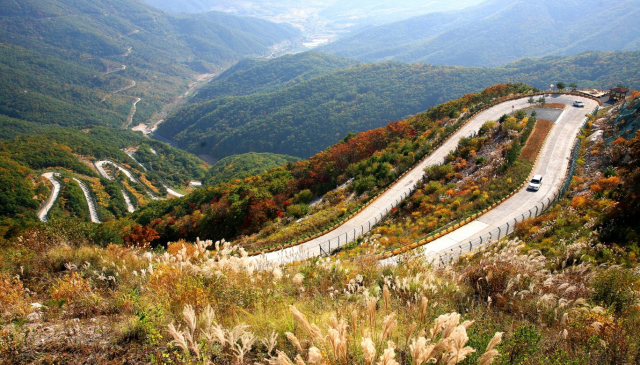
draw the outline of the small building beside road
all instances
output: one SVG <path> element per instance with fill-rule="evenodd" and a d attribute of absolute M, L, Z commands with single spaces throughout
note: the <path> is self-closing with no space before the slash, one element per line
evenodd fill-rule
<path fill-rule="evenodd" d="M 610 99 L 617 100 L 621 100 L 627 97 L 626 96 L 626 95 L 629 91 L 629 89 L 621 87 L 615 87 L 611 89 L 610 88 L 609 95 Z"/>

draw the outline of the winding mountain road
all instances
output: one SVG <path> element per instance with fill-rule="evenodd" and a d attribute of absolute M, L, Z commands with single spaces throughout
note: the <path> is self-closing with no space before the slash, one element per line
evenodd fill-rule
<path fill-rule="evenodd" d="M 166 185 L 167 184 L 162 183 L 163 186 L 167 192 L 168 193 L 176 197 L 184 197 L 185 195 L 178 192 L 172 189 Z M 134 158 L 135 152 L 127 152 L 127 155 L 131 158 L 146 172 L 148 171 L 146 167 Z M 158 154 L 153 150 L 151 151 L 155 154 Z M 157 198 L 153 199 L 157 201 Z"/>
<path fill-rule="evenodd" d="M 135 80 L 131 80 L 130 84 L 122 88 L 112 92 L 114 94 L 119 93 L 126 90 L 130 89 L 136 86 L 137 84 Z"/>
<path fill-rule="evenodd" d="M 115 163 L 109 160 L 103 160 L 95 162 L 95 166 L 98 171 L 100 175 L 109 180 L 115 181 L 115 178 L 109 175 L 104 168 L 104 164 L 110 164 L 114 166 L 120 170 L 133 182 L 137 182 L 134 176 L 127 170 L 121 167 Z M 120 188 L 127 207 L 128 212 L 131 213 L 135 212 L 135 208 L 130 197 L 125 190 L 126 189 Z"/>
<path fill-rule="evenodd" d="M 95 166 L 99 173 L 105 178 L 110 180 L 115 181 L 115 178 L 109 175 L 104 168 L 104 164 L 109 164 L 115 167 L 121 171 L 134 183 L 143 184 L 139 181 L 138 181 L 130 171 L 126 169 L 112 161 L 108 160 L 103 160 L 95 162 Z M 130 198 L 124 190 L 125 189 L 121 189 L 129 212 L 135 211 Z M 146 194 L 153 200 L 158 200 L 160 199 L 150 191 L 145 188 Z"/>
<path fill-rule="evenodd" d="M 186 196 L 185 195 L 178 192 L 172 189 L 165 184 L 163 182 L 163 186 L 169 194 L 179 198 L 182 197 Z"/>
<path fill-rule="evenodd" d="M 490 211 L 464 226 L 424 246 L 424 254 L 430 256 L 453 247 L 457 248 L 460 243 L 472 241 L 486 235 L 509 222 L 513 223 L 514 219 L 529 215 L 529 210 L 553 200 L 566 176 L 575 139 L 586 119 L 585 115 L 593 111 L 599 105 L 596 101 L 586 98 L 579 98 L 569 95 L 563 95 L 550 98 L 550 102 L 561 103 L 567 105 L 552 129 L 540 152 L 537 163 L 533 170 L 533 174 L 543 175 L 543 183 L 538 191 L 528 191 L 526 185 L 510 198 Z M 571 106 L 574 100 L 581 100 L 585 105 L 584 109 Z M 393 258 L 389 261 L 393 263 Z"/>
<path fill-rule="evenodd" d="M 125 201 L 125 203 L 127 207 L 127 211 L 130 213 L 136 212 L 135 211 L 136 209 L 132 202 L 131 198 L 125 190 L 121 188 L 121 192 Z"/>
<path fill-rule="evenodd" d="M 57 173 L 51 172 L 47 172 L 40 175 L 46 178 L 51 182 L 53 186 L 53 190 L 50 195 L 47 199 L 45 204 L 37 213 L 38 218 L 43 222 L 48 222 L 47 215 L 50 210 L 55 202 L 59 194 L 61 189 L 61 184 L 53 177 L 60 175 Z"/>
<path fill-rule="evenodd" d="M 136 183 L 138 182 L 135 178 L 131 172 L 120 166 L 112 161 L 108 160 L 103 160 L 95 162 L 95 165 L 100 174 L 105 178 L 112 181 L 115 181 L 115 178 L 110 176 L 106 171 L 104 168 L 104 164 L 109 164 L 115 167 L 124 173 L 132 182 Z"/>
<path fill-rule="evenodd" d="M 114 69 L 107 69 L 107 70 L 104 74 L 106 75 L 117 72 L 124 71 L 126 69 L 126 65 L 122 65 L 118 68 Z"/>
<path fill-rule="evenodd" d="M 257 259 L 266 264 L 283 264 L 321 255 L 365 234 L 393 208 L 414 191 L 417 183 L 424 177 L 424 169 L 428 166 L 442 163 L 450 151 L 456 148 L 460 139 L 475 134 L 486 121 L 497 120 L 504 114 L 530 106 L 527 97 L 500 103 L 478 114 L 425 159 L 418 164 L 373 203 L 333 231 L 297 246 L 291 247 L 261 255 Z M 557 190 L 565 174 L 574 140 L 585 119 L 585 114 L 590 112 L 599 104 L 592 99 L 571 95 L 554 95 L 548 98 L 548 102 L 561 103 L 568 105 L 552 130 L 541 151 L 541 155 L 534 169 L 535 174 L 544 174 L 543 187 L 536 193 L 531 193 L 524 190 L 515 195 L 493 210 L 474 221 L 427 245 L 425 251 L 427 253 L 445 249 L 499 225 L 508 220 L 512 220 L 514 215 L 523 210 L 528 210 Z M 585 108 L 575 108 L 571 106 L 574 100 L 584 101 Z M 327 241 L 331 242 L 330 246 L 325 245 Z"/>
<path fill-rule="evenodd" d="M 135 156 L 134 158 L 135 152 L 126 152 L 129 157 L 133 160 L 146 172 L 148 171 L 146 167 L 137 160 L 136 161 Z"/>
<path fill-rule="evenodd" d="M 77 182 L 82 190 L 89 209 L 90 216 L 91 222 L 96 223 L 101 223 L 97 211 L 94 201 L 92 197 L 89 189 L 86 184 L 77 178 L 72 179 Z"/>
<path fill-rule="evenodd" d="M 125 128 L 128 129 L 130 126 L 133 120 L 133 118 L 137 110 L 137 103 L 141 101 L 141 98 L 135 98 L 135 100 L 133 101 L 131 109 L 129 115 L 127 119 L 127 123 Z"/>

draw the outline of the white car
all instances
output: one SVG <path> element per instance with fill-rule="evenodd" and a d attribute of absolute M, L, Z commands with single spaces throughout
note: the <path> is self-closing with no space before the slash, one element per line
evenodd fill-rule
<path fill-rule="evenodd" d="M 542 183 L 542 175 L 534 175 L 530 182 L 528 186 L 528 190 L 538 191 Z"/>
<path fill-rule="evenodd" d="M 584 103 L 581 101 L 574 101 L 573 104 L 574 107 L 582 107 L 580 108 L 584 107 Z"/>

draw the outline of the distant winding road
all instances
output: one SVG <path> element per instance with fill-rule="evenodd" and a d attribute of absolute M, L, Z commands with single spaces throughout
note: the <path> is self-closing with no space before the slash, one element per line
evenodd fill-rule
<path fill-rule="evenodd" d="M 135 100 L 133 101 L 131 109 L 129 115 L 127 119 L 127 123 L 125 128 L 128 129 L 132 123 L 133 119 L 134 116 L 137 110 L 137 103 L 141 101 L 141 98 L 135 98 Z"/>
<path fill-rule="evenodd" d="M 120 170 L 133 182 L 137 182 L 133 175 L 127 170 L 123 168 L 111 161 L 107 160 L 104 160 L 95 162 L 95 166 L 98 171 L 100 175 L 109 180 L 115 181 L 114 177 L 110 176 L 104 168 L 104 164 L 110 164 L 114 166 Z M 120 188 L 127 207 L 128 212 L 131 213 L 135 212 L 135 208 L 130 197 L 125 190 L 126 189 Z"/>
<path fill-rule="evenodd" d="M 167 184 L 162 183 L 163 186 L 168 193 L 176 197 L 184 197 L 185 195 L 178 192 L 172 189 L 166 185 Z M 135 152 L 127 152 L 127 155 L 133 159 L 146 173 L 148 171 L 146 167 L 136 160 L 134 156 Z M 157 154 L 153 149 L 151 153 Z"/>
<path fill-rule="evenodd" d="M 55 202 L 59 194 L 61 189 L 61 184 L 53 177 L 60 174 L 52 172 L 48 172 L 41 175 L 49 180 L 53 184 L 53 189 L 45 204 L 37 213 L 38 218 L 43 222 L 48 222 L 47 215 L 50 210 Z"/>
<path fill-rule="evenodd" d="M 108 160 L 102 160 L 96 162 L 95 165 L 101 175 L 105 178 L 112 181 L 115 181 L 115 178 L 109 175 L 104 168 L 104 164 L 109 164 L 115 167 L 124 173 L 132 182 L 136 183 L 138 182 L 136 178 L 134 177 L 132 173 L 112 161 Z"/>
<path fill-rule="evenodd" d="M 95 162 L 95 166 L 98 171 L 100 175 L 107 179 L 114 181 L 115 179 L 114 177 L 110 176 L 104 168 L 104 165 L 111 165 L 115 167 L 119 170 L 123 172 L 133 183 L 137 183 L 141 184 L 130 171 L 126 169 L 112 161 L 108 160 L 103 160 Z M 121 190 L 124 198 L 129 212 L 134 212 L 135 208 L 132 203 L 131 199 L 123 188 Z M 167 191 L 167 192 L 177 197 L 185 196 L 171 189 L 164 184 L 163 185 Z M 153 200 L 158 200 L 160 199 L 148 190 L 146 190 L 146 194 Z M 130 155 L 131 158 L 141 166 L 146 172 L 146 168 L 136 160 Z"/>
<path fill-rule="evenodd" d="M 490 212 L 444 237 L 427 245 L 425 252 L 430 253 L 442 250 L 478 235 L 509 220 L 513 220 L 513 215 L 529 209 L 557 190 L 565 175 L 573 143 L 577 134 L 585 119 L 585 114 L 591 112 L 598 104 L 593 99 L 571 95 L 555 95 L 548 98 L 548 102 L 561 103 L 568 105 L 556 123 L 542 149 L 540 158 L 534 170 L 535 173 L 544 175 L 543 185 L 540 191 L 533 193 L 523 190 Z M 413 191 L 416 185 L 424 175 L 424 169 L 428 166 L 442 163 L 451 150 L 456 148 L 460 139 L 476 133 L 486 121 L 497 120 L 504 114 L 530 106 L 527 97 L 499 104 L 478 114 L 425 159 L 418 164 L 374 202 L 358 214 L 345 222 L 338 228 L 324 235 L 300 245 L 261 255 L 258 260 L 268 263 L 278 263 L 282 264 L 321 255 L 319 245 L 331 239 L 337 245 L 336 237 L 342 237 L 342 245 L 368 232 L 368 223 L 372 221 L 380 221 L 388 212 Z M 570 106 L 574 100 L 584 101 L 585 108 L 577 108 Z"/>
<path fill-rule="evenodd" d="M 94 201 L 92 197 L 89 189 L 84 182 L 76 178 L 72 179 L 77 182 L 82 190 L 89 209 L 90 218 L 93 223 L 101 223 L 97 211 Z"/>

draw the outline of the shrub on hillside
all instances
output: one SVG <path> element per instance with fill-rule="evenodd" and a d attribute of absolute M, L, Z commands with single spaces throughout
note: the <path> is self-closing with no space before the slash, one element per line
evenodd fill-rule
<path fill-rule="evenodd" d="M 592 291 L 592 299 L 597 303 L 605 307 L 611 307 L 618 313 L 627 310 L 638 298 L 638 290 L 640 290 L 640 277 L 632 271 L 618 267 L 613 267 L 599 272 L 593 279 L 591 283 Z"/>

